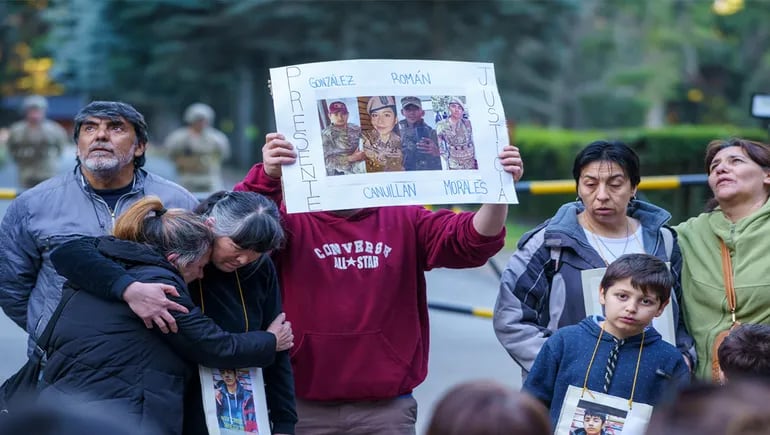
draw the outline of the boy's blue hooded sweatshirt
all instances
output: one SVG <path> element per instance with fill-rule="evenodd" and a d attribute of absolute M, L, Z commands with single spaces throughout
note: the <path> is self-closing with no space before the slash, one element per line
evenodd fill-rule
<path fill-rule="evenodd" d="M 569 384 L 582 388 L 591 358 L 601 331 L 599 323 L 605 319 L 598 316 L 591 316 L 574 325 L 562 328 L 549 338 L 539 353 L 522 389 L 543 402 L 549 409 L 552 423 L 555 427 Z M 643 346 L 633 401 L 654 406 L 683 386 L 689 383 L 690 373 L 681 353 L 672 345 L 664 341 L 655 329 L 650 326 L 645 329 Z M 609 387 L 608 394 L 628 399 L 631 395 L 636 367 L 642 340 L 642 333 L 625 339 L 619 350 L 616 370 Z M 604 331 L 588 379 L 587 386 L 590 390 L 603 392 L 604 378 L 610 351 L 614 345 L 616 338 Z"/>

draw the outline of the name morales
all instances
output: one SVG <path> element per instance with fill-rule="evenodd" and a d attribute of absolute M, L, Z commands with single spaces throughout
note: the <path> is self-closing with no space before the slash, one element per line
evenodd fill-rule
<path fill-rule="evenodd" d="M 480 179 L 475 180 L 464 180 L 444 180 L 443 184 L 444 184 L 445 193 L 449 195 L 459 195 L 482 194 L 487 194 L 488 190 L 486 182 Z"/>
<path fill-rule="evenodd" d="M 380 198 L 398 198 L 400 197 L 405 198 L 417 196 L 416 183 L 391 183 L 391 184 L 379 186 L 370 186 L 364 187 L 363 192 L 364 196 L 369 199 Z"/>

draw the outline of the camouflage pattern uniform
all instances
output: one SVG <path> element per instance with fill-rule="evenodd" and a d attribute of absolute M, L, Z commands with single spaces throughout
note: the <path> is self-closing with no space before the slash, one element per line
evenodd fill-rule
<path fill-rule="evenodd" d="M 440 141 L 439 145 L 448 162 L 448 169 L 477 169 L 478 165 L 475 156 L 475 149 L 472 137 L 472 130 L 470 121 L 466 119 L 462 119 L 453 125 L 450 117 L 439 122 L 437 125 L 437 135 Z"/>
<path fill-rule="evenodd" d="M 380 172 L 403 171 L 403 155 L 401 147 L 401 139 L 395 132 L 391 132 L 387 141 L 382 141 L 380 134 L 375 130 L 368 130 L 363 133 L 363 146 L 366 157 L 365 161 L 367 173 Z"/>
<path fill-rule="evenodd" d="M 64 128 L 54 121 L 44 119 L 40 125 L 32 125 L 26 120 L 15 122 L 10 128 L 7 147 L 18 168 L 20 186 L 24 188 L 30 188 L 51 177 L 56 175 L 59 158 L 64 148 L 70 141 Z"/>
<path fill-rule="evenodd" d="M 190 127 L 182 127 L 172 132 L 165 140 L 164 147 L 176 166 L 178 183 L 191 192 L 211 192 L 223 189 L 223 182 L 221 172 L 222 162 L 230 156 L 230 144 L 226 135 L 220 131 L 207 125 L 199 133 Z M 186 123 L 191 124 L 204 118 L 208 124 L 213 122 L 214 114 L 213 109 L 205 104 L 197 103 L 188 107 L 184 116 Z"/>
<path fill-rule="evenodd" d="M 322 140 L 327 176 L 338 175 L 364 173 L 365 169 L 363 162 L 348 162 L 348 157 L 354 152 L 358 150 L 361 133 L 361 128 L 355 124 L 347 123 L 346 128 L 339 128 L 331 124 L 322 131 Z"/>

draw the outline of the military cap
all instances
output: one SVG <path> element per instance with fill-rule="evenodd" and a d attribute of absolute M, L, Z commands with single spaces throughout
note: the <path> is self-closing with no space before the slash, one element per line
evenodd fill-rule
<path fill-rule="evenodd" d="M 42 96 L 38 95 L 32 95 L 25 98 L 22 103 L 22 110 L 26 111 L 30 109 L 35 108 L 46 110 L 48 106 L 46 98 Z"/>
<path fill-rule="evenodd" d="M 448 104 L 456 104 L 460 106 L 464 111 L 464 104 L 460 99 L 459 97 L 452 97 L 449 102 Z"/>
<path fill-rule="evenodd" d="M 394 97 L 390 96 L 373 96 L 372 98 L 371 96 L 367 105 L 367 112 L 371 114 L 376 111 L 384 108 L 389 107 L 393 110 L 394 114 L 396 111 L 396 105 Z"/>
<path fill-rule="evenodd" d="M 406 96 L 408 97 L 404 97 L 400 100 L 402 109 L 405 109 L 407 106 L 412 105 L 419 107 L 417 108 L 422 108 L 422 103 L 420 99 L 416 97 L 412 96 Z"/>
<path fill-rule="evenodd" d="M 348 110 L 344 102 L 338 101 L 334 101 L 336 102 L 332 102 L 329 106 L 329 110 L 330 114 L 341 113 L 347 114 Z"/>
<path fill-rule="evenodd" d="M 201 103 L 194 103 L 186 109 L 183 117 L 185 122 L 189 124 L 193 123 L 199 120 L 204 119 L 209 123 L 213 123 L 215 115 L 214 110 L 208 105 Z"/>

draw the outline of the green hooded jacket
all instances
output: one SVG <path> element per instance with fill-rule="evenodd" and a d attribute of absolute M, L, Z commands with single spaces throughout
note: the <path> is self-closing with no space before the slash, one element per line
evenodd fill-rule
<path fill-rule="evenodd" d="M 770 324 L 770 236 L 770 200 L 758 210 L 735 223 L 730 222 L 719 208 L 711 212 L 703 213 L 680 224 L 675 227 L 683 257 L 682 280 L 682 303 L 686 325 L 695 341 L 698 358 L 697 376 L 702 379 L 711 379 L 712 345 L 717 334 L 731 327 L 732 321 L 726 298 L 718 236 L 723 239 L 731 254 L 736 295 L 736 320 L 745 323 Z"/>

